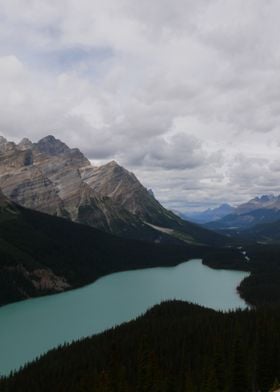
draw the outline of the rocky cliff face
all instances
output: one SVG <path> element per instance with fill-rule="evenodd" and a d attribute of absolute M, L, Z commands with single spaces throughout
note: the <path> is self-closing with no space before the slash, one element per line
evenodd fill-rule
<path fill-rule="evenodd" d="M 94 191 L 98 195 L 101 197 L 109 197 L 113 202 L 144 221 L 155 224 L 164 224 L 167 216 L 168 218 L 177 220 L 177 217 L 169 211 L 162 207 L 160 203 L 155 198 L 139 181 L 134 174 L 120 166 L 114 161 L 112 161 L 107 164 L 100 167 L 88 168 L 81 170 L 82 178 Z"/>
<path fill-rule="evenodd" d="M 100 167 L 94 167 L 86 157 L 77 149 L 72 149 L 62 142 L 52 136 L 48 136 L 35 143 L 25 138 L 18 144 L 8 141 L 1 136 L 0 141 L 0 187 L 6 196 L 19 205 L 46 213 L 70 219 L 76 222 L 83 223 L 119 235 L 130 238 L 135 238 L 160 242 L 170 240 L 180 242 L 198 243 L 213 242 L 213 233 L 208 239 L 208 232 L 182 220 L 171 212 L 166 210 L 138 180 L 134 175 L 113 161 Z"/>

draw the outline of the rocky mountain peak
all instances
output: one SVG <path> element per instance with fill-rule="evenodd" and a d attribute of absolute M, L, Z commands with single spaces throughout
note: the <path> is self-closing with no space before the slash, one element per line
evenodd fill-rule
<path fill-rule="evenodd" d="M 128 174 L 128 175 L 131 174 L 130 172 L 120 165 L 114 160 L 111 161 L 99 167 L 99 170 L 107 173 L 108 174 L 110 173 L 111 175 Z"/>
<path fill-rule="evenodd" d="M 107 167 L 113 167 L 111 168 L 118 167 L 122 167 L 114 160 L 111 161 L 106 164 Z"/>
<path fill-rule="evenodd" d="M 274 208 L 279 209 L 279 199 L 275 196 L 272 194 L 268 194 L 266 195 L 258 196 L 252 199 L 245 203 L 239 205 L 236 209 L 236 213 L 241 214 L 248 213 L 257 209 L 262 208 Z"/>
<path fill-rule="evenodd" d="M 85 166 L 90 165 L 89 161 L 81 152 L 78 148 L 70 148 L 64 143 L 58 139 L 51 135 L 48 135 L 37 142 L 37 143 L 33 144 L 33 149 L 40 153 L 47 155 L 51 158 L 54 157 L 61 157 L 62 159 L 66 158 L 68 160 L 70 159 L 78 167 L 76 168 Z"/>
<path fill-rule="evenodd" d="M 274 201 L 276 199 L 274 195 L 272 194 L 266 194 L 268 195 L 263 195 L 259 197 L 259 199 L 261 202 L 265 202 Z"/>
<path fill-rule="evenodd" d="M 19 142 L 17 146 L 18 148 L 18 149 L 22 150 L 26 150 L 32 148 L 33 144 L 28 138 L 23 138 L 20 143 Z"/>
<path fill-rule="evenodd" d="M 179 231 L 187 241 L 192 243 L 197 238 L 200 243 L 205 234 L 208 239 L 208 233 L 200 232 L 196 235 L 197 227 L 193 227 L 162 207 L 154 197 L 140 182 L 133 173 L 113 161 L 99 167 L 92 166 L 89 160 L 77 149 L 72 149 L 51 134 L 35 143 L 31 143 L 28 139 L 23 139 L 18 145 L 1 138 L 1 145 L 4 150 L 0 152 L 0 186 L 4 194 L 16 204 L 46 213 L 63 217 L 79 223 L 87 224 L 113 233 L 131 238 L 161 240 L 163 233 L 161 227 Z"/>
<path fill-rule="evenodd" d="M 263 194 L 265 195 L 257 196 L 254 198 L 248 201 L 250 202 L 265 203 L 267 202 L 274 201 L 276 197 L 272 194 Z"/>
<path fill-rule="evenodd" d="M 7 143 L 7 139 L 6 139 L 2 136 L 0 136 L 0 146 L 5 145 Z"/>
<path fill-rule="evenodd" d="M 36 147 L 41 153 L 45 153 L 49 155 L 57 155 L 66 153 L 70 151 L 70 149 L 66 144 L 62 142 L 58 139 L 51 135 L 49 135 L 45 137 L 41 139 L 40 139 L 36 145 Z"/>
<path fill-rule="evenodd" d="M 16 148 L 16 144 L 14 142 L 10 142 L 2 136 L 0 136 L 0 153 L 4 153 L 15 150 Z"/>

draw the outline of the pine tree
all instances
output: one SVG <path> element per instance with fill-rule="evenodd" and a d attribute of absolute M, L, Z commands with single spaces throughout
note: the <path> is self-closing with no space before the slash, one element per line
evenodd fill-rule
<path fill-rule="evenodd" d="M 238 336 L 234 345 L 234 353 L 232 373 L 232 384 L 231 386 L 232 392 L 246 392 L 250 391 L 250 387 L 249 385 L 248 378 L 247 365 L 243 346 L 241 340 Z"/>

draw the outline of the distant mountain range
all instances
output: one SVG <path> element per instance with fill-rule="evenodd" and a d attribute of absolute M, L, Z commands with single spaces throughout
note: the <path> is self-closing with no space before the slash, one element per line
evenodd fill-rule
<path fill-rule="evenodd" d="M 250 240 L 266 242 L 275 241 L 280 239 L 280 196 L 268 195 L 264 195 L 252 199 L 247 202 L 235 207 L 231 213 L 220 218 L 204 224 L 204 227 L 231 236 L 236 236 Z"/>
<path fill-rule="evenodd" d="M 76 148 L 71 149 L 64 143 L 50 135 L 34 143 L 25 138 L 18 144 L 7 141 L 4 137 L 0 137 L 0 187 L 5 195 L 12 201 L 27 208 L 64 218 L 78 223 L 82 223 L 122 237 L 162 243 L 212 244 L 221 244 L 224 240 L 221 236 L 189 222 L 183 220 L 172 212 L 165 209 L 155 198 L 152 192 L 146 189 L 133 174 L 113 161 L 100 167 L 92 166 L 89 160 Z"/>
<path fill-rule="evenodd" d="M 186 219 L 193 222 L 201 225 L 206 228 L 231 237 L 236 237 L 252 241 L 265 242 L 263 243 L 280 241 L 280 195 L 269 194 L 256 197 L 235 207 L 225 203 L 216 208 L 208 209 L 204 211 L 191 213 L 179 213 L 182 219 Z"/>
<path fill-rule="evenodd" d="M 181 213 L 180 216 L 184 219 L 191 221 L 195 223 L 202 224 L 209 222 L 215 221 L 220 219 L 227 215 L 232 214 L 235 210 L 235 208 L 229 204 L 225 203 L 216 208 L 210 209 L 210 208 L 204 211 L 199 212 L 187 213 Z"/>
<path fill-rule="evenodd" d="M 217 221 L 205 224 L 205 228 L 206 227 L 212 230 L 244 230 L 255 226 L 255 225 L 274 222 L 280 219 L 280 210 L 260 208 L 246 213 L 237 214 L 237 213 L 232 214 L 228 215 Z"/>
<path fill-rule="evenodd" d="M 279 210 L 280 208 L 280 194 L 279 196 L 275 196 L 271 194 L 269 195 L 264 195 L 257 197 L 254 198 L 245 203 L 241 204 L 236 208 L 235 213 L 240 214 L 250 213 L 251 212 L 260 209 L 275 210 Z"/>

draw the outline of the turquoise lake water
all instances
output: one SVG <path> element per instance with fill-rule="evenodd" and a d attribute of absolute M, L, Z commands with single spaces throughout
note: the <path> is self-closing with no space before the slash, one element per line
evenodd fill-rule
<path fill-rule="evenodd" d="M 152 306 L 168 299 L 178 299 L 188 301 L 216 309 L 227 310 L 239 307 L 243 309 L 246 305 L 236 292 L 236 288 L 248 273 L 236 271 L 222 270 L 214 270 L 202 265 L 201 260 L 191 260 L 175 267 L 138 270 L 116 273 L 102 278 L 92 284 L 85 287 L 60 294 L 17 302 L 0 308 L 0 374 L 6 374 L 63 342 L 67 342 L 97 333 L 126 321 L 130 320 L 143 313 Z"/>

